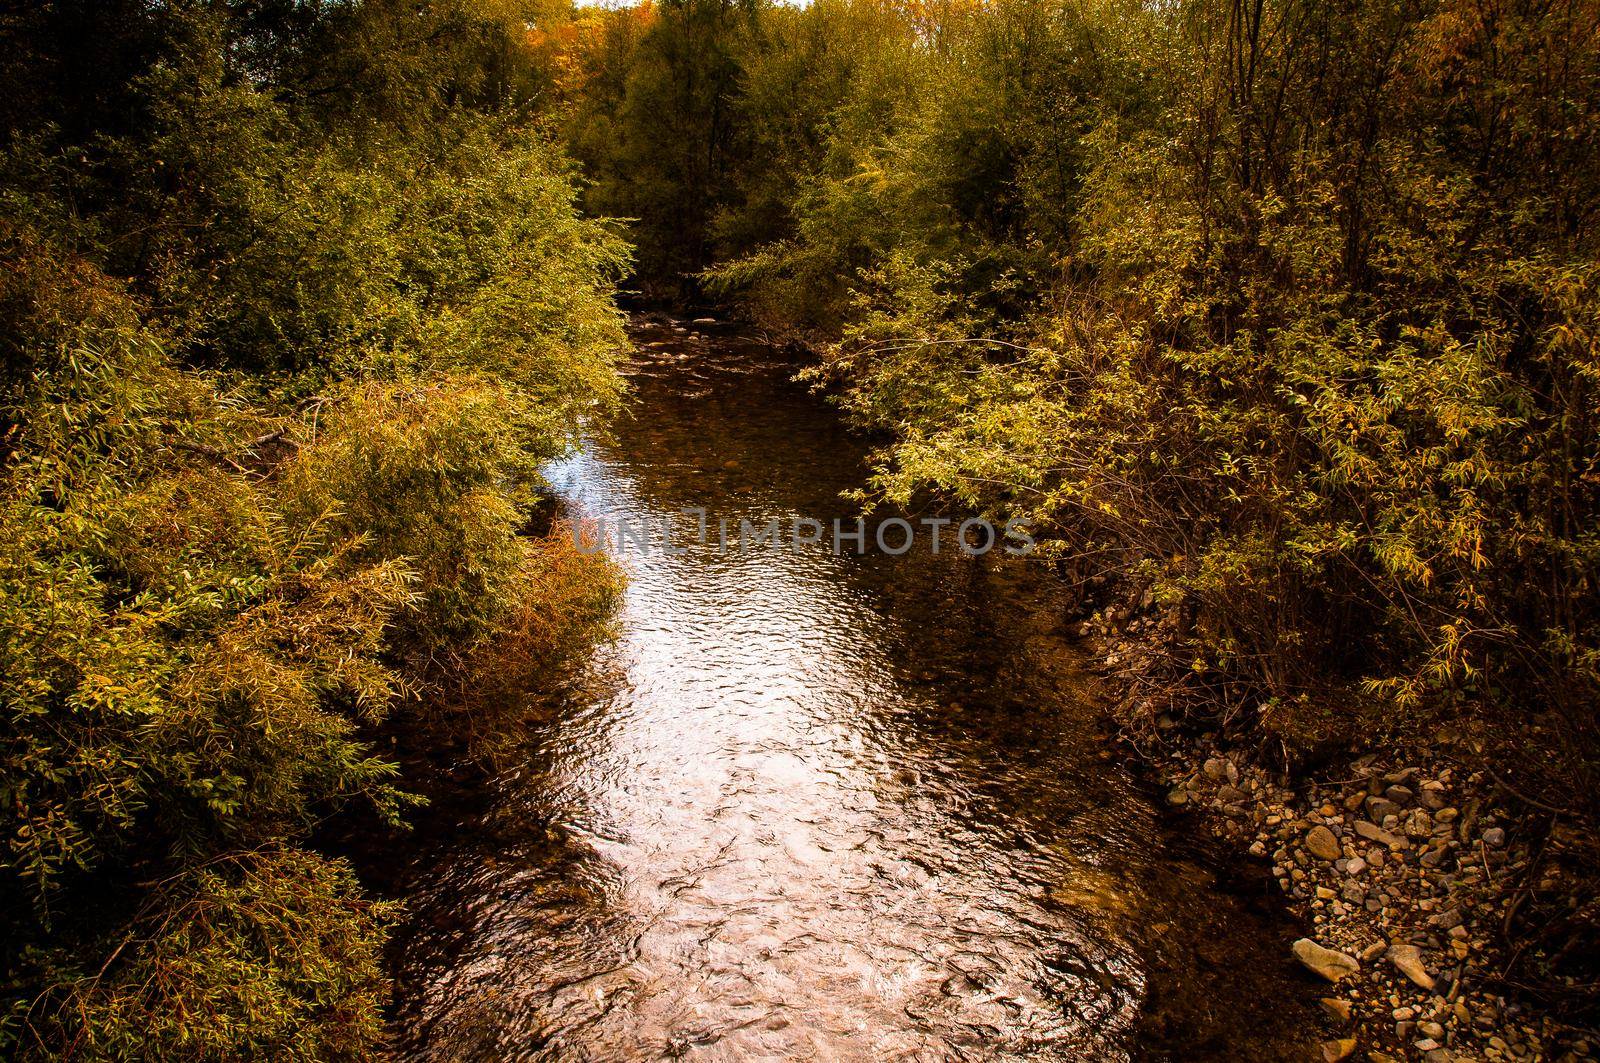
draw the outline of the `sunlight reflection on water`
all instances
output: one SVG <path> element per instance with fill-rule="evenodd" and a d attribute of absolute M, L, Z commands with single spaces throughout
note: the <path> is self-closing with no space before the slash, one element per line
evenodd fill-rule
<path fill-rule="evenodd" d="M 400 958 L 400 1048 L 415 1058 L 991 1059 L 996 1058 L 1130 1059 L 1153 975 L 1175 955 L 1152 941 L 1151 925 L 1228 923 L 1229 903 L 1182 906 L 1184 876 L 1207 886 L 1198 867 L 1175 875 L 1159 815 L 1128 778 L 1102 759 L 1049 580 L 1025 563 L 916 552 L 904 558 L 835 556 L 824 550 L 719 551 L 676 526 L 681 554 L 623 549 L 629 580 L 617 643 L 602 649 L 561 717 L 529 741 L 526 760 L 496 779 L 488 813 L 419 862 L 409 902 L 418 913 Z M 849 515 L 838 492 L 861 481 L 861 447 L 757 345 L 687 339 L 662 329 L 642 330 L 634 415 L 549 474 L 577 513 L 656 518 L 695 504 L 735 520 Z"/>

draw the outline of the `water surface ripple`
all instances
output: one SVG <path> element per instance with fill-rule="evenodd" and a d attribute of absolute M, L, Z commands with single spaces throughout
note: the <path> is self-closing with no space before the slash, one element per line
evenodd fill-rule
<path fill-rule="evenodd" d="M 1105 757 L 1051 579 L 1035 563 L 969 559 L 952 552 L 838 557 L 823 549 L 726 551 L 696 543 L 693 519 L 676 518 L 675 552 L 622 550 L 630 581 L 616 643 L 601 649 L 563 710 L 532 735 L 471 815 L 427 830 L 404 889 L 412 914 L 397 948 L 397 1041 L 412 1059 L 751 1060 L 1305 1058 L 1307 986 L 1284 964 L 1282 930 L 1236 889 L 1228 892 L 1134 781 Z M 733 522 L 852 515 L 839 493 L 862 482 L 861 448 L 826 407 L 788 380 L 792 368 L 762 343 L 656 324 L 637 328 L 631 415 L 550 474 L 572 510 L 591 515 L 659 518 L 696 505 Z"/>

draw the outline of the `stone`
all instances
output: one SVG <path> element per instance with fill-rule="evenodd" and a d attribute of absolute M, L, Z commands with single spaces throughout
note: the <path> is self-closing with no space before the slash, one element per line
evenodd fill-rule
<path fill-rule="evenodd" d="M 1337 859 L 1343 854 L 1338 840 L 1326 826 L 1319 825 L 1312 828 L 1305 837 L 1305 848 L 1314 856 L 1323 861 L 1332 861 Z"/>
<path fill-rule="evenodd" d="M 1365 802 L 1365 809 L 1370 819 L 1376 823 L 1381 823 L 1387 816 L 1398 814 L 1401 810 L 1399 805 L 1385 797 L 1377 796 L 1369 796 Z"/>
<path fill-rule="evenodd" d="M 1319 999 L 1319 1003 L 1327 1016 L 1333 1021 L 1340 1024 L 1348 1023 L 1352 1015 L 1352 1006 L 1350 1002 L 1340 998 L 1327 997 Z"/>
<path fill-rule="evenodd" d="M 1405 817 L 1403 823 L 1405 833 L 1412 838 L 1425 838 L 1432 834 L 1433 828 L 1433 820 L 1431 816 L 1426 810 L 1418 808 L 1410 811 Z"/>
<path fill-rule="evenodd" d="M 1415 984 L 1424 989 L 1434 989 L 1435 980 L 1428 972 L 1423 962 L 1420 950 L 1416 946 L 1397 941 L 1388 948 L 1388 958 L 1397 969 Z"/>
<path fill-rule="evenodd" d="M 1351 875 L 1358 875 L 1367 869 L 1367 861 L 1360 857 L 1355 857 L 1348 861 L 1346 868 L 1346 872 Z"/>
<path fill-rule="evenodd" d="M 1462 919 L 1459 909 L 1451 908 L 1438 913 L 1430 917 L 1427 921 L 1430 925 L 1438 927 L 1447 931 L 1462 924 Z"/>
<path fill-rule="evenodd" d="M 1355 832 L 1360 836 L 1384 844 L 1394 851 L 1404 848 L 1408 845 L 1404 840 L 1368 821 L 1358 820 L 1354 825 Z"/>
<path fill-rule="evenodd" d="M 1342 1038 L 1321 1043 L 1321 1057 L 1324 1063 L 1338 1063 L 1349 1058 L 1355 1051 L 1357 1043 L 1355 1038 Z"/>
<path fill-rule="evenodd" d="M 1360 971 L 1360 964 L 1355 958 L 1347 954 L 1326 948 L 1306 937 L 1295 941 L 1292 946 L 1293 955 L 1308 969 L 1332 982 L 1337 982 Z"/>
<path fill-rule="evenodd" d="M 1485 845 L 1496 848 L 1502 847 L 1505 842 L 1505 833 L 1503 829 L 1495 827 L 1487 829 L 1483 833 L 1482 838 Z"/>

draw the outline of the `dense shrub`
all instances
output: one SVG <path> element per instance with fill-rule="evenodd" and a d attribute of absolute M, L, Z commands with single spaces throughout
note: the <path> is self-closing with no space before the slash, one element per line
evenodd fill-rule
<path fill-rule="evenodd" d="M 1600 561 L 1596 540 L 1596 249 L 1577 221 L 1593 214 L 1599 189 L 1564 142 L 1575 137 L 1597 146 L 1594 36 L 1566 32 L 1595 14 L 1528 9 L 1514 44 L 1495 26 L 1463 27 L 1456 12 L 1351 12 L 1349 24 L 1287 6 L 1263 13 L 1272 32 L 1256 42 L 1251 25 L 1198 7 L 1178 55 L 1194 57 L 1195 81 L 1146 122 L 1108 113 L 1080 144 L 1082 194 L 1065 276 L 1024 313 L 992 312 L 1015 282 L 983 279 L 971 260 L 899 246 L 859 276 L 857 309 L 828 358 L 847 405 L 867 422 L 896 430 L 879 486 L 900 501 L 933 484 L 975 505 L 1018 509 L 1062 536 L 1064 548 L 1136 577 L 1186 612 L 1191 674 L 1226 678 L 1234 696 L 1281 704 L 1349 689 L 1348 701 L 1410 706 L 1448 694 L 1516 708 L 1524 698 L 1563 711 L 1568 739 L 1593 737 L 1597 619 L 1589 605 Z M 1552 119 L 1550 94 L 1564 100 L 1560 127 L 1544 126 L 1573 165 L 1560 199 L 1551 197 L 1546 172 L 1483 171 L 1482 151 L 1504 152 Z M 1249 49 L 1261 83 L 1244 87 L 1202 62 L 1212 48 Z M 1529 69 L 1490 71 L 1488 51 L 1509 45 L 1542 70 L 1567 69 L 1566 82 L 1528 84 Z M 1464 114 L 1503 111 L 1506 143 L 1458 144 Z M 1323 67 L 1310 60 L 1382 26 L 1390 47 Z M 1419 45 L 1446 25 L 1459 34 L 1449 80 L 1440 83 L 1435 52 Z M 1348 107 L 1369 109 L 1360 143 L 1347 140 Z M 1247 90 L 1274 105 L 1256 104 L 1223 105 Z"/>
<path fill-rule="evenodd" d="M 718 242 L 705 281 L 768 326 L 809 339 L 824 356 L 818 375 L 860 423 L 886 433 L 873 492 L 903 505 L 934 495 L 1031 519 L 1080 577 L 1111 576 L 1149 590 L 1175 637 L 1145 710 L 1204 705 L 1268 725 L 1294 754 L 1350 740 L 1376 719 L 1404 725 L 1428 712 L 1484 711 L 1503 721 L 1551 713 L 1550 740 L 1506 750 L 1538 761 L 1539 786 L 1591 794 L 1600 636 L 1596 609 L 1600 400 L 1596 394 L 1600 181 L 1600 10 L 1591 3 L 1309 3 L 1141 5 L 1108 0 L 1010 0 L 977 6 L 860 2 L 763 9 L 716 40 L 739 68 L 720 134 L 726 172 L 697 190 L 714 201 Z M 627 82 L 613 67 L 679 61 L 682 52 L 647 34 L 604 68 L 609 85 Z M 588 148 L 609 180 L 650 180 L 622 154 Z"/>
<path fill-rule="evenodd" d="M 427 733 L 446 738 L 478 762 L 494 764 L 524 748 L 528 724 L 544 720 L 560 705 L 548 696 L 553 676 L 562 681 L 582 681 L 582 658 L 597 639 L 609 635 L 623 587 L 620 569 L 603 553 L 581 553 L 571 529 L 561 522 L 542 537 L 522 539 L 519 561 L 510 574 L 513 608 L 500 619 L 491 635 L 454 650 L 446 659 L 443 680 L 420 723 Z"/>
<path fill-rule="evenodd" d="M 368 1057 L 384 1040 L 382 1008 L 387 989 L 382 967 L 383 928 L 394 913 L 393 905 L 367 900 L 348 866 L 299 849 L 225 854 L 155 888 L 114 957 L 98 971 L 68 967 L 52 972 L 58 981 L 36 1006 L 19 1054 L 24 1058 L 54 1058 L 58 1053 L 85 1060 L 181 1059 L 222 1063 L 244 1059 L 326 1060 Z"/>
<path fill-rule="evenodd" d="M 559 545 L 525 535 L 542 464 L 574 443 L 582 419 L 613 406 L 622 391 L 613 363 L 624 341 L 610 289 L 628 254 L 604 224 L 578 219 L 569 166 L 523 107 L 543 82 L 521 20 L 505 5 L 460 3 L 418 9 L 377 2 L 351 5 L 116 4 L 86 37 L 81 4 L 51 2 L 5 18 L 8 128 L 0 145 L 0 344 L 0 457 L 0 895 L 9 915 L 0 944 L 0 1052 L 112 1059 L 364 1058 L 381 1049 L 383 907 L 364 898 L 349 868 L 300 848 L 311 824 L 354 803 L 395 822 L 412 798 L 372 741 L 388 716 L 439 698 L 489 714 L 457 693 L 486 648 L 521 641 L 533 661 L 562 662 L 602 626 L 616 573 L 567 565 Z M 520 697 L 552 677 L 523 668 Z"/>

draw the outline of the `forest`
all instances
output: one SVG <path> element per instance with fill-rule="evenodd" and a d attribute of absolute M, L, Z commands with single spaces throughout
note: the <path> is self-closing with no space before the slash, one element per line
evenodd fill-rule
<path fill-rule="evenodd" d="M 1143 758 L 1204 731 L 1284 776 L 1334 772 L 1365 752 L 1429 751 L 1444 732 L 1535 840 L 1516 903 L 1503 912 L 1506 990 L 1592 1030 L 1600 936 L 1600 2 L 1575 0 L 660 0 L 604 8 L 531 0 L 11 0 L 0 14 L 0 902 L 5 905 L 0 1053 L 20 1059 L 368 1059 L 390 1050 L 388 933 L 404 912 L 322 839 L 331 822 L 383 822 L 399 836 L 422 802 L 401 766 L 442 735 L 509 727 L 607 633 L 624 582 L 614 563 L 577 552 L 550 510 L 543 470 L 629 402 L 627 308 L 714 309 L 761 331 L 871 445 L 870 474 L 852 498 L 862 510 L 972 513 L 1025 522 L 1086 612 L 1120 744 Z"/>

